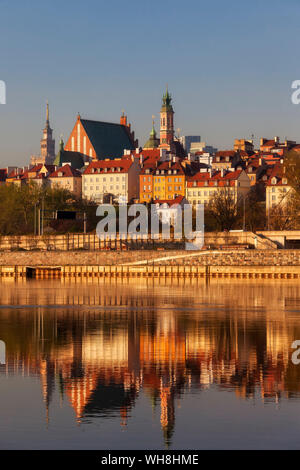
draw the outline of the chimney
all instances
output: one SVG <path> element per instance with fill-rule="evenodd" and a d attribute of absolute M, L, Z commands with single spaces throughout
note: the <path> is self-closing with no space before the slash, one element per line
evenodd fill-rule
<path fill-rule="evenodd" d="M 280 137 L 276 136 L 274 138 L 275 143 L 279 143 L 279 138 Z"/>
<path fill-rule="evenodd" d="M 120 124 L 124 126 L 127 126 L 127 117 L 124 113 L 123 111 L 121 118 L 120 116 Z"/>
<path fill-rule="evenodd" d="M 259 161 L 259 166 L 262 166 L 262 159 L 260 156 Z"/>
<path fill-rule="evenodd" d="M 220 171 L 221 175 L 221 178 L 225 177 L 224 176 L 224 170 L 222 167 Z"/>

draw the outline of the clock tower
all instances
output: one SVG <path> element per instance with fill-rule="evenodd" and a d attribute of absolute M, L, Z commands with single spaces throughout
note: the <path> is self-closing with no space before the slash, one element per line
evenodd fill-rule
<path fill-rule="evenodd" d="M 170 150 L 171 145 L 174 140 L 174 111 L 171 103 L 172 99 L 168 91 L 168 86 L 166 92 L 163 96 L 162 101 L 162 105 L 160 113 L 160 148 L 164 148 Z"/>

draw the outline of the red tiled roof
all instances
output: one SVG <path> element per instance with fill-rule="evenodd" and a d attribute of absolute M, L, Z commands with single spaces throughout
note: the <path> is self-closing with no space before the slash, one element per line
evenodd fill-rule
<path fill-rule="evenodd" d="M 181 195 L 171 200 L 154 200 L 154 204 L 169 204 L 167 205 L 171 206 L 175 204 L 180 204 L 185 197 Z"/>
<path fill-rule="evenodd" d="M 277 144 L 276 143 L 274 139 L 270 140 L 268 140 L 264 142 L 261 146 L 262 147 L 273 147 Z"/>
<path fill-rule="evenodd" d="M 234 150 L 221 150 L 223 151 L 218 151 L 216 152 L 216 156 L 224 157 L 229 156 L 233 157 L 234 156 L 235 156 L 237 152 Z"/>
<path fill-rule="evenodd" d="M 73 168 L 68 164 L 66 164 L 59 168 L 48 176 L 51 178 L 66 177 L 81 177 L 81 173 L 77 170 Z"/>
<path fill-rule="evenodd" d="M 22 177 L 24 174 L 24 170 L 19 168 L 12 170 L 7 176 L 7 178 L 11 179 L 12 178 L 18 178 L 18 179 Z"/>
<path fill-rule="evenodd" d="M 269 177 L 266 183 L 267 186 L 282 185 L 283 186 L 282 179 L 285 177 L 284 172 L 284 168 L 282 164 L 278 163 L 277 163 L 269 170 L 268 175 Z M 272 179 L 275 177 L 276 179 L 276 184 L 272 183 Z M 284 184 L 285 187 L 287 185 L 285 184 Z"/>
<path fill-rule="evenodd" d="M 227 186 L 229 183 L 229 186 L 234 186 L 236 181 L 242 172 L 244 170 L 236 170 L 232 172 L 227 172 L 222 176 L 221 170 L 211 174 L 209 172 L 197 173 L 196 175 L 187 178 L 187 187 L 194 187 L 194 182 L 196 182 L 198 187 L 205 186 L 209 186 L 213 187 L 217 181 L 217 186 Z"/>
<path fill-rule="evenodd" d="M 127 173 L 133 163 L 132 159 L 116 159 L 112 160 L 100 160 L 91 162 L 89 166 L 84 170 L 83 174 L 93 174 L 98 172 L 94 170 L 100 169 L 101 172 L 104 172 L 105 167 L 106 168 L 108 173 L 112 172 L 112 169 L 120 168 L 120 173 Z"/>

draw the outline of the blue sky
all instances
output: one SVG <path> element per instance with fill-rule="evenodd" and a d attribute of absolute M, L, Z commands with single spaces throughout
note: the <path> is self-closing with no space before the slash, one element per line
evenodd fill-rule
<path fill-rule="evenodd" d="M 58 144 L 60 133 L 67 139 L 78 112 L 86 118 L 118 122 L 121 111 L 124 107 L 142 146 L 147 138 L 151 125 L 151 114 L 157 115 L 157 126 L 162 94 L 167 83 L 172 94 L 175 113 L 175 128 L 181 128 L 181 134 L 200 134 L 207 142 L 220 148 L 232 148 L 234 138 L 250 137 L 253 132 L 257 141 L 260 136 L 272 137 L 278 135 L 300 141 L 300 107 L 291 103 L 291 82 L 300 78 L 299 46 L 300 20 L 300 4 L 298 0 L 205 1 L 188 0 L 184 2 L 166 0 L 146 2 L 133 0 L 127 1 L 72 0 L 44 2 L 36 0 L 0 0 L 0 22 L 1 56 L 0 79 L 7 83 L 7 105 L 0 105 L 0 166 L 28 164 L 30 153 L 39 153 L 39 142 L 45 119 L 45 101 L 49 99 L 51 124 Z"/>

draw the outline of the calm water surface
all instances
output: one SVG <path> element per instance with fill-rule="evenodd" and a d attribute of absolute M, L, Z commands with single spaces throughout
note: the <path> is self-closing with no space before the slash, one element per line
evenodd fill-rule
<path fill-rule="evenodd" d="M 300 337 L 300 282 L 280 281 L 243 282 L 213 281 L 209 284 L 201 280 L 74 281 L 8 281 L 0 282 L 0 339 L 6 343 L 6 361 L 0 368 L 0 449 L 140 449 L 289 448 L 300 449 L 300 367 L 291 362 L 292 342 Z"/>

